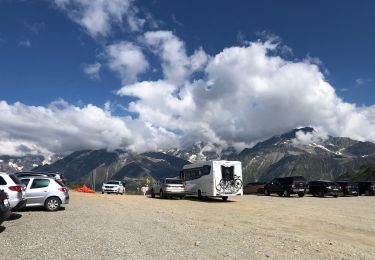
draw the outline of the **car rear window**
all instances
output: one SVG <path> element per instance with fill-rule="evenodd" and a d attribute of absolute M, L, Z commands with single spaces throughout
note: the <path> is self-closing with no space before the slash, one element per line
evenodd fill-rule
<path fill-rule="evenodd" d="M 165 183 L 170 184 L 183 184 L 182 180 L 174 179 L 166 179 Z"/>
<path fill-rule="evenodd" d="M 65 184 L 59 180 L 55 180 L 57 179 L 54 180 L 62 187 L 65 187 Z"/>
<path fill-rule="evenodd" d="M 31 179 L 22 179 L 21 182 L 27 187 L 30 180 Z"/>
<path fill-rule="evenodd" d="M 0 185 L 7 185 L 7 183 L 4 179 L 4 178 L 0 176 Z"/>
<path fill-rule="evenodd" d="M 9 176 L 14 182 L 15 183 L 19 185 L 22 185 L 22 182 L 13 174 L 9 174 Z"/>

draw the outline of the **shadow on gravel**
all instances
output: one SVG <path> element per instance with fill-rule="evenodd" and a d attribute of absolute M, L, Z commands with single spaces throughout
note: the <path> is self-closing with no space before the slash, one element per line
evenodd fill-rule
<path fill-rule="evenodd" d="M 0 232 L 1 234 L 4 230 L 5 231 L 6 228 L 2 226 L 0 226 Z"/>
<path fill-rule="evenodd" d="M 224 201 L 220 198 L 213 198 L 203 197 L 201 200 L 196 197 L 185 197 L 185 200 L 193 201 L 197 202 L 210 203 L 233 203 L 237 201 L 230 200 L 230 198 L 229 197 L 227 201 Z"/>
<path fill-rule="evenodd" d="M 183 199 L 184 200 L 194 201 L 198 202 L 211 203 L 228 203 L 237 202 L 235 201 L 231 201 L 229 197 L 227 201 L 223 201 L 220 197 L 220 199 L 204 197 L 201 200 L 196 197 L 188 197 L 188 196 Z M 149 196 L 148 198 L 162 200 L 181 200 L 181 199 L 173 197 L 174 198 L 161 199 L 163 198 L 157 197 L 153 198 Z"/>
<path fill-rule="evenodd" d="M 6 221 L 12 221 L 20 219 L 22 216 L 22 214 L 20 214 L 12 212 L 10 216 Z"/>
<path fill-rule="evenodd" d="M 25 208 L 17 210 L 17 212 L 30 212 L 43 211 L 48 212 L 50 211 L 46 211 L 44 207 L 40 206 L 42 207 L 33 207 Z M 57 211 L 65 211 L 65 207 L 59 207 L 61 208 Z"/>

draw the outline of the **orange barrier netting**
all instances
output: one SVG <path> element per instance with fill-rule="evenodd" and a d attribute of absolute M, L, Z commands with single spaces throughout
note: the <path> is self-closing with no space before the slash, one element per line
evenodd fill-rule
<path fill-rule="evenodd" d="M 87 186 L 85 185 L 81 186 L 83 187 L 79 187 L 75 188 L 75 191 L 80 192 L 91 193 L 95 193 L 94 191 Z"/>

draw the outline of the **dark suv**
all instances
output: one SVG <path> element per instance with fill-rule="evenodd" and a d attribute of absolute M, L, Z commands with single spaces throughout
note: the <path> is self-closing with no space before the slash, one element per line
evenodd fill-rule
<path fill-rule="evenodd" d="M 340 185 L 343 195 L 346 196 L 350 195 L 357 196 L 359 195 L 359 192 L 358 185 L 355 183 L 347 181 L 337 181 L 336 183 Z"/>
<path fill-rule="evenodd" d="M 343 193 L 342 192 L 340 185 L 334 182 L 328 181 L 311 181 L 309 184 L 309 190 L 311 194 L 315 197 L 316 196 L 323 197 L 327 195 L 328 196 L 332 196 L 336 198 Z"/>
<path fill-rule="evenodd" d="M 303 197 L 305 194 L 307 187 L 308 189 L 308 184 L 306 179 L 304 177 L 300 176 L 293 176 L 291 177 L 282 177 L 273 179 L 271 182 L 267 183 L 264 187 L 264 194 L 268 196 L 272 193 L 276 193 L 280 196 L 290 196 L 290 194 L 298 194 L 299 197 Z"/>
<path fill-rule="evenodd" d="M 364 194 L 367 195 L 375 195 L 375 182 L 371 181 L 366 181 L 368 182 L 358 182 L 359 194 L 360 195 Z"/>

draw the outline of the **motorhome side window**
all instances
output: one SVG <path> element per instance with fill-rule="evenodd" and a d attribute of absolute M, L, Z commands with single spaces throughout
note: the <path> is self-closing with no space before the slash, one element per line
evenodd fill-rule
<path fill-rule="evenodd" d="M 190 180 L 197 179 L 203 176 L 204 175 L 209 175 L 210 173 L 211 167 L 207 165 L 205 165 L 205 166 L 197 168 L 187 169 L 181 172 L 180 174 L 180 178 L 184 180 Z"/>

